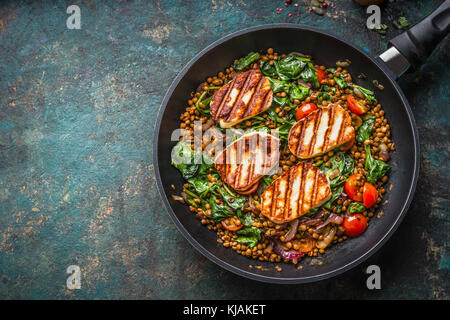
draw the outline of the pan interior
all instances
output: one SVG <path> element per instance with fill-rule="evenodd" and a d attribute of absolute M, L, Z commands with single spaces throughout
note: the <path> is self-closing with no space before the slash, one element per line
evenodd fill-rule
<path fill-rule="evenodd" d="M 417 143 L 413 124 L 408 112 L 409 108 L 392 80 L 386 76 L 373 60 L 359 50 L 336 38 L 314 30 L 287 26 L 259 29 L 237 35 L 215 43 L 203 51 L 187 65 L 174 82 L 163 102 L 160 115 L 155 168 L 161 179 L 159 185 L 169 212 L 183 234 L 199 250 L 215 262 L 231 271 L 258 280 L 283 283 L 296 283 L 313 281 L 335 275 L 364 260 L 399 223 L 415 182 Z M 383 212 L 383 218 L 374 217 L 370 222 L 369 227 L 363 235 L 328 248 L 324 254 L 316 258 L 305 258 L 300 263 L 303 267 L 300 271 L 294 264 L 283 264 L 283 272 L 276 271 L 275 264 L 246 258 L 216 243 L 217 235 L 203 226 L 188 207 L 173 200 L 170 196 L 174 191 L 169 187 L 173 184 L 179 194 L 184 182 L 178 171 L 171 166 L 170 151 L 176 142 L 171 140 L 172 131 L 179 127 L 179 115 L 184 112 L 190 93 L 209 76 L 216 74 L 232 64 L 235 59 L 245 55 L 252 51 L 263 51 L 270 47 L 279 53 L 299 52 L 312 55 L 316 63 L 329 67 L 334 66 L 337 60 L 348 59 L 352 62 L 348 68 L 356 83 L 375 91 L 378 100 L 384 108 L 396 147 L 396 151 L 391 153 L 390 163 L 392 167 L 386 189 L 392 184 L 393 189 L 387 193 L 383 199 L 383 205 L 376 212 Z M 374 89 L 370 82 L 374 78 L 385 87 L 383 91 Z M 370 79 L 363 81 L 356 77 L 363 73 Z M 249 265 L 260 265 L 264 267 L 264 271 L 249 267 Z"/>

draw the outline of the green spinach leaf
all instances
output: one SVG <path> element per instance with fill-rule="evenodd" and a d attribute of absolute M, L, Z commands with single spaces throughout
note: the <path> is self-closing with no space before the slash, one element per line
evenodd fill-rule
<path fill-rule="evenodd" d="M 284 81 L 292 80 L 296 80 L 299 78 L 302 71 L 310 59 L 304 58 L 294 55 L 290 55 L 284 58 L 274 62 L 277 73 L 281 80 L 286 80 Z"/>
<path fill-rule="evenodd" d="M 349 207 L 348 211 L 350 212 L 348 213 L 361 213 L 367 210 L 367 208 L 360 202 L 352 202 Z"/>
<path fill-rule="evenodd" d="M 271 65 L 270 65 L 268 61 L 261 60 L 260 66 L 262 73 L 266 76 L 272 77 L 277 76 L 275 64 Z"/>
<path fill-rule="evenodd" d="M 339 77 L 334 76 L 336 77 L 332 78 L 334 79 L 338 86 L 342 89 L 347 88 L 348 85 L 347 84 L 345 80 Z"/>
<path fill-rule="evenodd" d="M 228 217 L 231 217 L 235 215 L 233 211 L 231 209 L 224 205 L 220 205 L 216 203 L 216 199 L 217 199 L 215 195 L 212 195 L 209 200 L 209 203 L 211 207 L 212 214 L 213 215 L 209 218 L 217 222 L 222 220 Z"/>
<path fill-rule="evenodd" d="M 370 103 L 372 103 L 376 101 L 376 99 L 373 91 L 369 90 L 357 85 L 353 85 L 353 88 L 355 88 L 359 90 L 366 98 Z"/>
<path fill-rule="evenodd" d="M 173 166 L 179 170 L 184 178 L 187 179 L 194 177 L 200 167 L 200 164 L 196 164 L 194 160 L 194 153 L 189 144 L 185 142 L 181 141 L 176 144 L 172 150 L 171 157 L 171 161 Z"/>
<path fill-rule="evenodd" d="M 234 69 L 239 71 L 243 69 L 255 61 L 259 59 L 260 55 L 259 53 L 251 52 L 247 55 L 247 56 L 240 58 L 237 63 L 233 65 L 233 67 Z"/>
<path fill-rule="evenodd" d="M 261 233 L 262 233 L 261 229 L 251 226 L 253 227 L 247 227 L 240 230 L 236 232 L 239 236 L 235 241 L 246 245 L 251 248 L 255 247 L 257 245 L 261 238 Z"/>
<path fill-rule="evenodd" d="M 359 127 L 357 135 L 357 142 L 361 144 L 363 144 L 365 140 L 369 140 L 370 139 L 370 135 L 373 129 L 375 121 L 375 115 L 371 115 L 364 119 L 362 125 Z"/>
<path fill-rule="evenodd" d="M 320 86 L 318 78 L 316 73 L 317 71 L 311 62 L 308 62 L 306 66 L 304 68 L 300 75 L 300 78 L 306 82 L 307 82 L 311 83 L 314 88 L 319 88 Z"/>
<path fill-rule="evenodd" d="M 296 100 L 296 99 L 301 101 L 307 97 L 308 97 L 310 89 L 309 88 L 309 87 L 298 84 L 300 85 L 291 85 L 289 89 L 289 95 L 291 100 Z"/>
<path fill-rule="evenodd" d="M 354 161 L 349 155 L 339 152 L 327 161 L 332 165 L 328 167 L 323 164 L 320 168 L 322 172 L 326 175 L 330 183 L 330 186 L 333 187 L 341 185 L 345 183 L 345 182 L 352 173 L 354 168 Z"/>
<path fill-rule="evenodd" d="M 220 194 L 221 194 L 228 206 L 235 210 L 242 209 L 242 208 L 247 201 L 247 197 L 241 197 L 235 194 L 224 185 L 223 186 L 223 187 L 219 189 L 218 190 Z"/>
<path fill-rule="evenodd" d="M 373 183 L 374 183 L 379 179 L 386 175 L 387 171 L 390 169 L 390 165 L 380 160 L 374 159 L 371 154 L 370 146 L 366 145 L 365 147 L 366 155 L 365 167 L 366 171 L 366 178 L 368 182 Z"/>
<path fill-rule="evenodd" d="M 284 81 L 273 78 L 268 77 L 273 93 L 276 93 L 284 91 L 287 92 L 289 89 L 290 84 Z"/>
<path fill-rule="evenodd" d="M 241 222 L 245 227 L 251 227 L 254 221 L 253 217 L 252 217 L 250 212 L 244 212 L 241 210 L 237 210 L 237 216 Z"/>

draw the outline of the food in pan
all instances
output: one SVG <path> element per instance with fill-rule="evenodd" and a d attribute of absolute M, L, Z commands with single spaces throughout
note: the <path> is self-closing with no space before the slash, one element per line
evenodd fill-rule
<path fill-rule="evenodd" d="M 271 106 L 273 93 L 270 87 L 270 83 L 268 79 L 262 75 L 261 71 L 257 69 L 253 69 L 243 73 L 236 77 L 221 88 L 215 93 L 211 101 L 211 114 L 213 119 L 218 122 L 222 128 L 229 128 L 245 120 L 253 117 L 265 111 Z"/>
<path fill-rule="evenodd" d="M 301 161 L 301 162 L 285 172 L 268 187 L 261 195 L 261 213 L 275 223 L 286 223 L 298 218 L 326 202 L 331 196 L 331 188 L 326 176 L 320 169 L 307 162 Z"/>
<path fill-rule="evenodd" d="M 220 176 L 221 180 L 227 184 L 239 193 L 246 193 L 253 190 L 255 184 L 259 184 L 259 179 L 268 174 L 272 168 L 276 165 L 279 159 L 279 140 L 268 134 L 261 132 L 253 132 L 242 137 L 232 143 L 219 155 L 215 158 L 215 167 Z"/>
<path fill-rule="evenodd" d="M 180 128 L 185 130 L 185 134 L 175 146 L 172 152 L 174 166 L 179 170 L 185 181 L 181 191 L 174 190 L 173 199 L 187 204 L 203 225 L 217 233 L 217 242 L 225 247 L 230 247 L 239 254 L 261 261 L 297 263 L 304 257 L 318 257 L 333 245 L 362 234 L 375 216 L 381 217 L 383 213 L 378 210 L 385 192 L 388 179 L 390 153 L 395 150 L 385 113 L 372 90 L 357 84 L 347 68 L 351 62 L 328 67 L 319 64 L 310 56 L 299 53 L 279 54 L 270 48 L 264 53 L 252 52 L 236 61 L 223 71 L 206 79 L 188 99 L 185 112 L 180 115 Z M 213 130 L 216 136 L 210 140 L 194 135 L 194 126 L 200 122 L 202 132 Z M 174 160 L 181 157 L 195 161 L 182 163 Z"/>
<path fill-rule="evenodd" d="M 339 105 L 331 104 L 325 107 L 319 108 L 294 124 L 289 133 L 288 144 L 290 151 L 296 156 L 301 159 L 309 159 L 336 149 L 348 143 L 352 143 L 355 138 L 355 134 L 350 115 Z"/>

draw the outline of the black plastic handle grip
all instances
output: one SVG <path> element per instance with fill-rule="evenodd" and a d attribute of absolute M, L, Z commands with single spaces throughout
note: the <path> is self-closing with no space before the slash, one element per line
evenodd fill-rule
<path fill-rule="evenodd" d="M 443 38 L 449 33 L 450 27 L 450 0 L 446 0 L 432 13 L 426 18 L 405 32 L 394 38 L 390 42 L 408 61 L 414 68 L 417 68 L 425 62 L 428 57 Z"/>

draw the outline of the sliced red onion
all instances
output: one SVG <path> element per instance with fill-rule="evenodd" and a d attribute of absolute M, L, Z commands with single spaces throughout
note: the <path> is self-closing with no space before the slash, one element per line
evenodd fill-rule
<path fill-rule="evenodd" d="M 301 224 L 308 225 L 313 225 L 321 222 L 322 220 L 323 214 L 324 216 L 323 212 L 321 212 L 314 217 L 314 218 L 307 220 L 301 222 Z"/>
<path fill-rule="evenodd" d="M 286 235 L 285 234 L 286 241 L 291 241 L 294 237 L 297 232 L 299 224 L 299 219 L 294 219 L 290 224 L 290 229 Z"/>
<path fill-rule="evenodd" d="M 274 247 L 274 251 L 283 258 L 291 260 L 300 258 L 305 254 L 292 250 L 287 251 L 282 248 L 281 244 L 279 244 L 276 240 L 272 240 L 273 245 Z"/>
<path fill-rule="evenodd" d="M 333 213 L 331 213 L 325 222 L 316 227 L 315 231 L 319 231 L 320 230 L 326 226 L 330 223 L 339 224 L 337 225 L 342 224 L 343 220 L 343 218 Z"/>
<path fill-rule="evenodd" d="M 308 82 L 303 81 L 302 79 L 298 79 L 298 83 L 310 88 L 312 87 L 312 84 Z"/>

